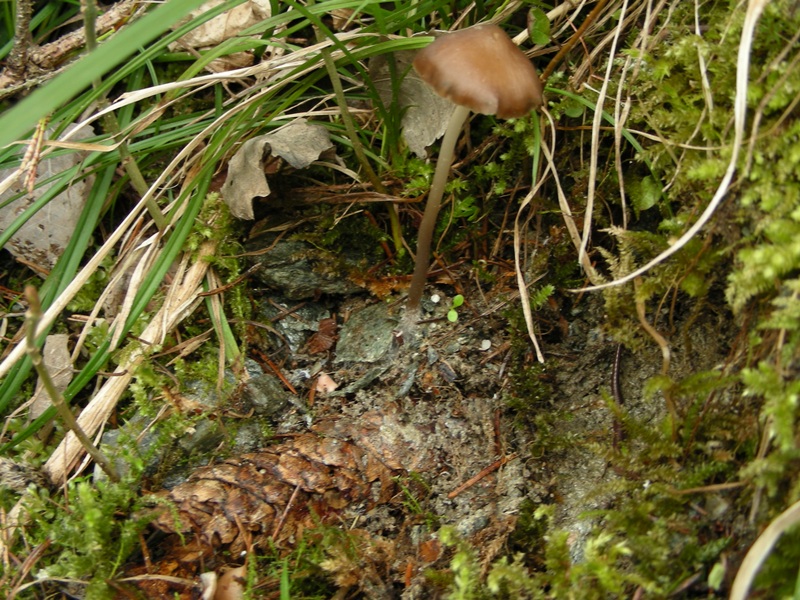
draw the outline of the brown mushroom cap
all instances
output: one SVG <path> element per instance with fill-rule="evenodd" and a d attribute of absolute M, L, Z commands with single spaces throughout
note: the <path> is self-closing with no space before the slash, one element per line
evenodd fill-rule
<path fill-rule="evenodd" d="M 438 94 L 451 101 L 482 114 L 495 114 L 501 118 L 521 117 L 543 104 L 542 85 L 534 67 L 524 54 L 500 27 L 492 24 L 482 24 L 441 36 L 417 54 L 413 66 L 422 79 Z"/>

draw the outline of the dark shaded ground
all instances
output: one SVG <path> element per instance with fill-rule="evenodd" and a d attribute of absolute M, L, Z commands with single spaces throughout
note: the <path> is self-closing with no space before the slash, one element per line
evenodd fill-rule
<path fill-rule="evenodd" d="M 432 598 L 442 590 L 431 577 L 431 569 L 447 572 L 452 554 L 437 540 L 440 526 L 450 526 L 477 551 L 484 567 L 506 552 L 523 503 L 555 505 L 555 526 L 569 532 L 571 557 L 580 563 L 586 538 L 598 519 L 585 513 L 610 506 L 608 490 L 623 469 L 613 458 L 627 432 L 609 407 L 617 346 L 604 332 L 605 311 L 600 295 L 583 296 L 565 316 L 546 309 L 541 318 L 563 325 L 544 342 L 546 365 L 537 367 L 524 334 L 509 327 L 506 310 L 517 308 L 514 290 L 497 286 L 482 300 L 461 308 L 457 324 L 446 320 L 449 287 L 430 286 L 426 295 L 437 294 L 417 337 L 401 335 L 401 308 L 361 295 L 300 300 L 263 299 L 261 306 L 270 327 L 271 352 L 283 382 L 263 363 L 250 369 L 251 378 L 235 392 L 227 413 L 238 415 L 222 427 L 239 430 L 236 449 L 219 465 L 201 468 L 164 496 L 176 504 L 179 513 L 163 512 L 157 524 L 162 531 L 190 534 L 188 547 L 176 536 L 156 535 L 155 572 L 185 578 L 186 585 L 142 584 L 152 596 L 176 592 L 191 593 L 192 580 L 202 571 L 240 563 L 244 553 L 289 553 L 304 535 L 325 523 L 347 531 L 351 553 L 336 544 L 327 547 L 324 573 L 342 589 L 369 598 Z M 635 353 L 622 349 L 619 362 L 620 399 L 629 418 L 643 423 L 663 418 L 665 402 L 659 394 L 645 399 L 643 384 L 662 369 L 661 351 L 654 343 Z M 730 331 L 716 322 L 697 320 L 683 336 L 675 334 L 670 373 L 675 378 L 724 362 Z M 298 273 L 314 271 L 308 266 L 284 275 L 274 263 L 265 281 L 295 282 L 298 290 L 320 288 Z M 275 437 L 267 441 L 252 424 L 256 418 L 273 422 Z M 483 298 L 475 289 L 467 298 Z"/>

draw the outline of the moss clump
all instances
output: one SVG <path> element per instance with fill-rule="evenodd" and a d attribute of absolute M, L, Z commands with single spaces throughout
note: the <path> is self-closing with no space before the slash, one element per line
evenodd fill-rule
<path fill-rule="evenodd" d="M 747 520 L 755 506 L 760 528 L 800 496 L 797 443 L 800 414 L 797 358 L 800 345 L 800 228 L 800 131 L 795 107 L 800 89 L 800 74 L 785 51 L 800 25 L 800 14 L 787 1 L 768 4 L 756 31 L 747 100 L 753 128 L 728 203 L 721 207 L 707 231 L 633 285 L 604 291 L 607 319 L 604 331 L 636 352 L 653 348 L 653 339 L 639 324 L 638 309 L 671 339 L 671 349 L 693 354 L 691 333 L 712 314 L 730 325 L 731 353 L 718 356 L 716 365 L 669 371 L 644 383 L 648 402 L 668 402 L 672 410 L 643 418 L 615 407 L 625 436 L 616 446 L 599 438 L 570 440 L 585 450 L 604 459 L 614 474 L 596 493 L 608 499 L 606 508 L 592 513 L 594 528 L 578 557 L 568 535 L 550 522 L 544 528 L 524 512 L 512 548 L 531 548 L 521 559 L 509 557 L 499 564 L 511 580 L 538 583 L 519 597 L 560 598 L 580 593 L 579 598 L 684 594 L 724 595 L 754 534 Z M 631 51 L 639 66 L 625 91 L 635 98 L 626 126 L 654 132 L 668 143 L 646 143 L 638 154 L 624 149 L 625 181 L 635 209 L 627 230 L 614 228 L 594 234 L 593 243 L 602 256 L 600 267 L 616 278 L 630 272 L 670 246 L 694 221 L 713 196 L 730 160 L 730 120 L 744 10 L 730 11 L 728 5 L 710 5 L 702 18 L 702 37 L 696 35 L 694 8 L 678 2 L 669 11 L 669 43 Z M 541 370 L 526 365 L 516 367 L 512 389 L 514 411 L 538 433 L 566 415 L 548 397 Z M 756 584 L 769 597 L 790 594 L 796 577 L 797 553 L 775 551 Z M 572 168 L 576 146 L 563 141 L 558 159 L 569 173 L 562 181 L 573 193 L 573 211 L 581 204 L 583 170 Z M 619 193 L 606 193 L 620 183 L 611 175 L 601 180 L 603 213 L 593 215 L 595 226 L 619 222 Z M 546 453 L 559 449 L 556 435 L 535 450 Z M 564 106 L 562 119 L 575 118 L 569 106 Z M 657 31 L 666 14 L 654 16 Z M 687 144 L 678 150 L 670 141 Z"/>
<path fill-rule="evenodd" d="M 37 578 L 42 589 L 55 591 L 59 581 L 66 579 L 88 582 L 80 595 L 91 600 L 117 597 L 112 581 L 139 541 L 139 535 L 148 522 L 148 518 L 133 516 L 139 508 L 143 508 L 136 484 L 137 474 L 131 473 L 130 478 L 118 483 L 106 481 L 91 482 L 80 479 L 67 484 L 65 505 L 54 501 L 47 490 L 40 489 L 25 500 L 25 510 L 30 518 L 25 533 L 28 542 L 35 546 L 46 547 L 46 555 L 54 557 L 53 561 L 41 560 L 46 565 L 38 571 Z M 127 517 L 120 519 L 121 513 Z"/>

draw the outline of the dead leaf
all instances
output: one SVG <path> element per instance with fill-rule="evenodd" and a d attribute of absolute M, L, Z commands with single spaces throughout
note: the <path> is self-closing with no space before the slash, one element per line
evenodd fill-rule
<path fill-rule="evenodd" d="M 241 31 L 258 23 L 271 16 L 270 0 L 247 0 L 195 28 L 169 46 L 171 51 L 176 52 L 187 49 L 192 50 L 200 50 L 214 48 L 226 40 L 239 36 Z M 219 72 L 251 66 L 254 62 L 254 56 L 252 52 L 244 51 L 225 55 L 213 60 L 207 65 L 207 69 L 213 72 Z M 210 0 L 191 13 L 188 17 L 176 25 L 177 28 L 192 19 L 222 4 L 226 0 Z"/>
<path fill-rule="evenodd" d="M 342 9 L 335 9 L 331 11 L 332 22 L 334 31 L 342 31 L 353 26 L 354 18 L 358 13 L 354 9 L 344 8 Z"/>
<path fill-rule="evenodd" d="M 303 169 L 319 158 L 320 154 L 333 146 L 327 130 L 323 126 L 311 124 L 304 119 L 299 119 L 276 131 L 247 140 L 231 159 L 228 166 L 228 175 L 222 187 L 222 195 L 232 214 L 238 218 L 250 220 L 254 218 L 252 202 L 255 197 L 266 197 L 271 193 L 264 170 L 263 161 L 266 149 L 270 155 L 282 158 L 295 168 Z"/>
<path fill-rule="evenodd" d="M 267 143 L 263 136 L 246 141 L 229 162 L 227 178 L 221 190 L 224 200 L 235 217 L 248 220 L 255 219 L 251 201 L 256 197 L 267 197 L 271 192 L 265 176 L 262 164 L 264 147 Z"/>
<path fill-rule="evenodd" d="M 237 36 L 239 32 L 271 16 L 270 0 L 249 0 L 217 16 L 192 30 L 170 46 L 171 51 L 175 51 L 182 48 L 206 48 L 215 46 L 232 37 Z M 193 11 L 175 27 L 185 24 L 189 21 L 223 3 L 226 0 L 209 0 Z"/>
<path fill-rule="evenodd" d="M 281 157 L 296 169 L 303 169 L 319 158 L 322 152 L 333 147 L 328 131 L 324 126 L 309 123 L 304 119 L 298 119 L 290 124 L 264 136 L 270 142 L 272 155 Z"/>
<path fill-rule="evenodd" d="M 94 181 L 94 176 L 88 176 L 82 179 L 77 179 L 66 189 L 30 218 L 11 238 L 6 247 L 16 258 L 49 269 L 53 267 L 74 234 L 75 227 L 83 209 Z M 37 201 L 53 184 L 37 187 L 32 195 L 27 194 L 6 205 L 2 204 L 23 190 L 23 182 L 19 181 L 14 187 L 0 195 L 0 204 L 3 208 L 0 212 L 0 231 L 6 230 L 18 216 Z M 42 160 L 38 165 L 36 180 L 37 184 L 80 163 L 83 159 L 82 153 L 71 152 L 67 154 Z M 94 135 L 93 129 L 89 126 L 85 126 L 72 135 L 73 140 L 85 139 Z M 15 169 L 0 170 L 0 181 L 9 176 Z"/>
<path fill-rule="evenodd" d="M 336 318 L 326 318 L 319 320 L 318 329 L 309 339 L 306 346 L 306 351 L 310 354 L 317 354 L 326 352 L 332 348 L 338 338 Z"/>
<path fill-rule="evenodd" d="M 50 375 L 54 385 L 59 392 L 65 391 L 73 376 L 73 367 L 68 346 L 69 335 L 65 334 L 52 334 L 47 336 L 42 352 L 42 357 L 44 364 Z M 39 380 L 28 413 L 28 418 L 30 422 L 35 419 L 51 406 L 52 402 L 41 381 Z"/>
<path fill-rule="evenodd" d="M 427 563 L 432 563 L 439 559 L 442 553 L 442 543 L 436 538 L 424 541 L 419 544 L 419 555 L 422 560 Z"/>
<path fill-rule="evenodd" d="M 408 288 L 409 283 L 407 278 L 393 277 L 372 278 L 355 272 L 349 275 L 351 280 L 357 285 L 366 289 L 380 300 L 384 300 L 391 295 L 395 293 L 400 292 Z"/>
<path fill-rule="evenodd" d="M 402 51 L 387 55 L 380 55 L 370 60 L 370 74 L 383 103 L 388 109 L 392 104 L 392 94 L 397 85 L 392 81 L 399 77 L 403 78 L 399 86 L 396 109 L 402 112 L 402 132 L 408 148 L 418 156 L 424 159 L 427 155 L 426 148 L 443 135 L 455 107 L 453 103 L 437 95 L 414 71 L 411 64 L 416 53 L 412 51 Z"/>

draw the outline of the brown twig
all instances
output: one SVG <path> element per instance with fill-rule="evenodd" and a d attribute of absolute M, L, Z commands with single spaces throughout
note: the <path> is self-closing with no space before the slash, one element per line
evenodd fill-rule
<path fill-rule="evenodd" d="M 278 365 L 273 361 L 264 353 L 256 350 L 260 357 L 275 374 L 289 391 L 295 395 L 299 395 L 296 389 L 286 377 Z"/>
<path fill-rule="evenodd" d="M 297 484 L 281 516 L 276 524 L 272 534 L 272 538 L 273 542 L 276 541 L 278 536 L 293 505 L 297 495 L 300 489 L 300 484 Z"/>
<path fill-rule="evenodd" d="M 72 431 L 83 447 L 96 463 L 112 481 L 119 482 L 119 476 L 113 465 L 106 457 L 94 444 L 78 423 L 75 417 L 70 410 L 64 398 L 55 385 L 43 361 L 41 353 L 36 343 L 36 331 L 42 314 L 41 307 L 37 291 L 33 286 L 26 286 L 25 295 L 30 307 L 25 316 L 27 332 L 26 348 L 37 374 L 59 415 L 68 429 Z"/>
<path fill-rule="evenodd" d="M 32 0 L 17 0 L 16 5 L 14 42 L 13 46 L 7 61 L 7 69 L 5 74 L 8 78 L 21 80 L 25 78 L 28 68 L 28 58 L 32 48 L 33 43 L 30 32 L 30 24 L 32 16 Z"/>
<path fill-rule="evenodd" d="M 55 68 L 66 58 L 85 45 L 85 31 L 81 28 L 63 36 L 54 42 L 41 46 L 33 46 L 28 39 L 23 63 L 19 66 L 12 61 L 13 50 L 9 57 L 8 65 L 0 74 L 0 100 L 28 89 L 42 85 L 60 73 L 60 69 Z M 98 17 L 96 27 L 97 33 L 102 34 L 110 30 L 123 21 L 129 20 L 136 11 L 144 13 L 146 5 L 138 0 L 122 0 L 110 7 L 108 11 Z M 21 25 L 21 19 L 17 17 L 17 30 Z M 18 2 L 18 6 L 26 4 L 31 2 Z M 29 30 L 26 24 L 25 31 Z"/>
<path fill-rule="evenodd" d="M 563 46 L 559 50 L 557 54 L 553 57 L 542 73 L 541 79 L 544 84 L 558 65 L 581 38 L 590 25 L 598 19 L 600 13 L 609 0 L 599 0 L 595 7 L 586 18 L 581 25 Z"/>
<path fill-rule="evenodd" d="M 452 491 L 448 495 L 448 499 L 453 499 L 464 491 L 471 487 L 486 476 L 497 470 L 504 465 L 519 456 L 515 453 L 504 457 L 503 457 L 491 465 L 485 468 L 469 480 Z"/>
<path fill-rule="evenodd" d="M 42 46 L 31 53 L 31 60 L 38 66 L 44 69 L 49 69 L 54 67 L 68 55 L 76 50 L 85 46 L 86 42 L 86 33 L 83 28 L 79 28 L 51 43 Z M 95 25 L 96 34 L 102 35 L 114 28 L 122 22 L 129 21 L 138 10 L 143 14 L 147 7 L 137 0 L 123 0 L 114 4 L 104 13 L 97 17 Z"/>

